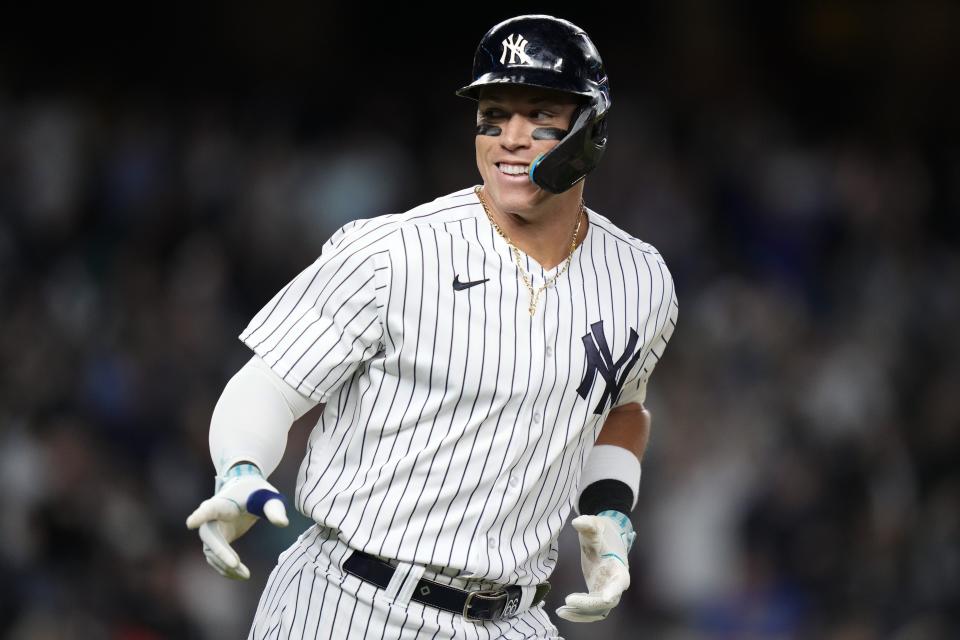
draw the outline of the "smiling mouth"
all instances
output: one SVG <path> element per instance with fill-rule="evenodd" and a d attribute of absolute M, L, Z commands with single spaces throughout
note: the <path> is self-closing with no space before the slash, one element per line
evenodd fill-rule
<path fill-rule="evenodd" d="M 495 163 L 501 173 L 511 176 L 527 175 L 529 171 L 529 165 L 514 164 L 506 163 Z"/>

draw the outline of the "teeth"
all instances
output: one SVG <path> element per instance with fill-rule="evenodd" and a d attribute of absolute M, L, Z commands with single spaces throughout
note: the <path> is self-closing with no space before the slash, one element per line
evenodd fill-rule
<path fill-rule="evenodd" d="M 501 171 L 506 174 L 511 175 L 522 175 L 528 173 L 528 165 L 514 165 L 510 164 L 500 163 L 498 165 Z"/>

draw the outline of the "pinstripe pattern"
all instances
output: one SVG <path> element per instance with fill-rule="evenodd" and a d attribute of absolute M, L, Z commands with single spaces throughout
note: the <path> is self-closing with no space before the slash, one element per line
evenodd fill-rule
<path fill-rule="evenodd" d="M 240 337 L 292 386 L 326 406 L 310 440 L 298 479 L 296 506 L 319 524 L 335 529 L 350 547 L 406 563 L 444 567 L 462 577 L 528 586 L 546 580 L 556 564 L 556 538 L 572 507 L 583 463 L 613 403 L 604 399 L 612 380 L 621 385 L 617 404 L 643 401 L 648 379 L 673 332 L 678 308 L 672 280 L 657 250 L 617 229 L 608 219 L 588 210 L 590 227 L 567 272 L 544 295 L 535 317 L 528 316 L 525 291 L 506 243 L 493 230 L 471 188 L 399 214 L 350 223 L 333 235 L 318 259 L 275 296 L 252 320 Z M 328 615 L 354 627 L 378 614 L 356 610 L 363 589 L 336 589 L 335 599 L 352 603 L 317 615 L 307 593 L 326 589 L 328 581 L 309 574 L 288 555 L 275 572 L 257 618 L 284 627 L 281 611 L 288 608 L 289 624 L 302 629 L 291 637 L 313 637 L 305 629 Z M 527 257 L 535 287 L 553 275 Z M 488 281 L 456 292 L 451 284 L 456 276 L 461 282 Z M 544 616 L 541 628 L 526 629 L 532 638 L 552 627 Z M 631 353 L 626 353 L 632 331 L 639 336 Z M 597 354 L 591 361 L 587 342 Z M 612 371 L 619 360 L 630 363 Z M 576 392 L 583 381 L 585 398 Z"/>
<path fill-rule="evenodd" d="M 505 620 L 474 623 L 452 614 L 399 597 L 388 598 L 379 589 L 345 572 L 341 567 L 351 551 L 347 545 L 338 539 L 334 530 L 315 526 L 306 531 L 279 559 L 278 565 L 270 575 L 259 605 L 255 621 L 247 640 L 270 640 L 296 638 L 324 639 L 429 640 L 467 639 L 472 640 L 518 640 L 528 638 L 560 638 L 542 605 Z M 462 587 L 462 582 L 442 575 L 427 573 L 429 579 Z"/>

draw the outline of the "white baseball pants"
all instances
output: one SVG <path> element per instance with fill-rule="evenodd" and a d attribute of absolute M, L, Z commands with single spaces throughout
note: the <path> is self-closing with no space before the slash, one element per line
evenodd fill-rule
<path fill-rule="evenodd" d="M 335 530 L 313 525 L 291 547 L 281 554 L 262 594 L 248 640 L 270 640 L 285 639 L 308 640 L 322 639 L 337 640 L 415 640 L 480 640 L 561 639 L 557 629 L 550 621 L 543 604 L 523 611 L 512 617 L 492 622 L 471 622 L 457 615 L 409 600 L 414 586 L 421 577 L 468 589 L 464 581 L 442 575 L 418 565 L 399 564 L 391 584 L 384 590 L 343 571 L 342 564 L 352 550 L 337 538 Z"/>

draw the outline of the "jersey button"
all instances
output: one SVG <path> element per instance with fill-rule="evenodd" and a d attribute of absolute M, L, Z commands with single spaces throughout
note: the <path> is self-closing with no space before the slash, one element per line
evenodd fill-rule
<path fill-rule="evenodd" d="M 509 484 L 511 487 L 515 487 L 519 484 L 520 480 L 517 476 L 511 476 L 509 480 Z"/>
<path fill-rule="evenodd" d="M 542 417 L 540 413 L 539 412 L 533 414 L 533 420 L 536 424 L 540 422 Z"/>
<path fill-rule="evenodd" d="M 548 357 L 552 357 L 553 353 L 553 351 L 551 347 L 547 346 L 545 349 L 545 355 Z"/>
<path fill-rule="evenodd" d="M 497 545 L 497 543 L 496 539 L 492 536 L 491 535 L 488 539 L 488 547 L 491 549 L 496 549 Z"/>

